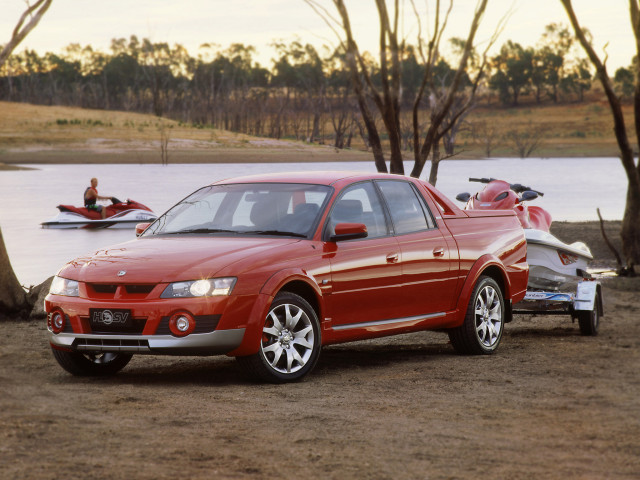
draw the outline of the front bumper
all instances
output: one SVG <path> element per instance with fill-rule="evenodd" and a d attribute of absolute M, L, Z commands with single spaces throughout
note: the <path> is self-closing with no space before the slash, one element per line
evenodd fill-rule
<path fill-rule="evenodd" d="M 258 295 L 213 297 L 177 299 L 142 298 L 133 300 L 72 297 L 60 296 L 49 294 L 45 300 L 45 309 L 50 316 L 55 311 L 63 312 L 66 323 L 62 332 L 54 333 L 49 325 L 51 347 L 63 350 L 89 352 L 122 352 L 141 354 L 180 355 L 214 355 L 227 354 L 241 347 L 244 341 L 248 318 Z M 91 325 L 91 309 L 127 310 L 136 327 L 123 332 L 116 328 L 95 330 Z M 177 312 L 187 312 L 196 320 L 196 329 L 186 336 L 175 336 L 169 329 L 169 317 Z"/>
<path fill-rule="evenodd" d="M 200 334 L 193 334 L 181 338 L 170 335 L 110 335 L 68 333 L 50 334 L 50 342 L 53 347 L 65 350 L 92 352 L 117 352 L 143 354 L 185 355 L 216 355 L 228 353 L 240 346 L 244 336 L 245 328 L 221 330 Z"/>

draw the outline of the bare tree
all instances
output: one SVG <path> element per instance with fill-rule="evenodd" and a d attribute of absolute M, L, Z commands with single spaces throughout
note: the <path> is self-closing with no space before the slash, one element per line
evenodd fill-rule
<path fill-rule="evenodd" d="M 580 24 L 573 8 L 571 0 L 560 0 L 566 11 L 576 36 L 596 70 L 596 74 L 604 90 L 609 103 L 614 122 L 614 131 L 620 152 L 620 159 L 628 179 L 626 204 L 622 222 L 621 233 L 623 252 L 626 258 L 627 270 L 630 274 L 634 274 L 634 266 L 640 262 L 640 162 L 636 162 L 631 144 L 626 131 L 625 122 L 619 97 L 615 93 L 613 83 L 607 71 L 606 63 L 607 57 L 603 60 L 599 57 Z M 635 122 L 636 140 L 640 144 L 640 62 L 634 62 L 635 74 L 634 111 Z M 638 0 L 629 0 L 631 25 L 636 39 L 636 52 L 640 57 L 640 6 Z"/>
<path fill-rule="evenodd" d="M 168 129 L 166 125 L 162 124 L 159 128 L 160 134 L 160 144 L 161 164 L 165 166 L 168 165 L 169 153 L 169 145 L 170 135 Z"/>
<path fill-rule="evenodd" d="M 457 124 L 460 117 L 466 114 L 473 104 L 477 90 L 487 64 L 486 55 L 489 48 L 494 44 L 501 29 L 500 24 L 487 45 L 478 68 L 468 98 L 452 113 L 452 107 L 461 88 L 461 83 L 466 72 L 468 62 L 474 50 L 474 39 L 487 5 L 487 0 L 480 0 L 477 5 L 467 38 L 462 44 L 462 50 L 457 69 L 447 90 L 440 90 L 439 101 L 435 102 L 431 111 L 429 126 L 421 142 L 421 133 L 418 126 L 419 120 L 420 104 L 428 86 L 433 82 L 432 70 L 440 55 L 439 50 L 442 36 L 448 22 L 454 0 L 450 0 L 448 9 L 440 22 L 440 1 L 436 1 L 436 14 L 433 33 L 427 45 L 426 55 L 423 48 L 424 43 L 419 32 L 419 41 L 420 53 L 426 66 L 422 84 L 415 99 L 413 107 L 414 135 L 414 149 L 415 161 L 411 176 L 419 177 L 432 150 L 446 133 Z M 430 180 L 435 184 L 440 159 L 436 158 L 432 165 L 430 173 Z"/>
<path fill-rule="evenodd" d="M 9 259 L 4 242 L 1 230 L 0 231 L 0 314 L 4 314 L 8 315 L 27 310 L 29 307 L 25 291 L 20 284 L 14 272 Z M 0 69 L 16 47 L 38 23 L 51 4 L 52 0 L 39 0 L 32 6 L 28 6 L 27 10 L 21 16 L 16 26 L 8 43 L 5 45 L 0 53 Z"/>
<path fill-rule="evenodd" d="M 481 121 L 471 123 L 471 135 L 475 142 L 482 146 L 486 158 L 490 158 L 492 153 L 496 146 L 499 135 L 498 129 L 494 122 Z"/>
<path fill-rule="evenodd" d="M 530 122 L 529 125 L 523 129 L 515 129 L 508 131 L 505 135 L 505 139 L 510 145 L 514 151 L 518 154 L 520 158 L 527 158 L 540 147 L 544 139 L 545 129 L 539 126 L 535 128 Z"/>
<path fill-rule="evenodd" d="M 353 34 L 349 12 L 343 0 L 333 0 L 337 16 L 321 5 L 319 0 L 305 0 L 332 29 L 339 39 L 341 47 L 346 54 L 346 63 L 349 70 L 361 113 L 378 171 L 386 172 L 387 168 L 378 130 L 375 123 L 369 99 L 380 113 L 389 141 L 390 156 L 389 163 L 391 173 L 404 174 L 404 169 L 402 161 L 403 131 L 401 121 L 402 96 L 401 79 L 401 62 L 406 50 L 406 43 L 398 37 L 401 9 L 399 0 L 394 0 L 392 9 L 388 8 L 385 0 L 375 0 L 379 23 L 379 54 L 376 75 L 380 80 L 378 86 L 374 81 L 374 70 L 361 51 Z M 430 112 L 428 122 L 420 121 L 420 110 L 424 108 L 423 101 L 434 88 L 433 67 L 440 58 L 440 42 L 453 6 L 453 0 L 449 0 L 449 7 L 445 14 L 441 16 L 441 1 L 437 0 L 433 34 L 428 42 L 424 42 L 419 28 L 418 41 L 424 69 L 423 81 L 411 102 L 413 106 L 413 139 L 414 165 L 411 175 L 415 177 L 420 176 L 431 150 L 456 123 L 457 118 L 465 113 L 466 107 L 456 113 L 449 126 L 445 125 L 445 120 L 460 89 L 473 48 L 475 36 L 489 0 L 478 0 L 468 35 L 464 42 L 461 56 L 453 78 L 445 93 Z M 467 108 L 471 103 L 486 64 L 483 60 L 478 69 L 470 91 Z M 420 15 L 412 0 L 411 2 L 416 18 L 420 23 Z M 497 36 L 498 28 L 489 44 L 494 42 Z"/>

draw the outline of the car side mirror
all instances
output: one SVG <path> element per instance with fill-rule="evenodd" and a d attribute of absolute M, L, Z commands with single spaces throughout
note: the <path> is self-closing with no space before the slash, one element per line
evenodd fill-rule
<path fill-rule="evenodd" d="M 536 199 L 539 196 L 537 192 L 529 190 L 522 192 L 521 197 L 520 196 L 521 201 L 528 201 Z"/>
<path fill-rule="evenodd" d="M 145 223 L 142 223 L 136 224 L 135 231 L 136 238 L 142 235 L 142 233 L 152 224 L 149 222 Z"/>
<path fill-rule="evenodd" d="M 335 226 L 335 234 L 330 237 L 330 241 L 334 242 L 348 240 L 364 238 L 368 237 L 368 233 L 366 225 L 359 223 L 340 223 Z"/>
<path fill-rule="evenodd" d="M 461 193 L 456 196 L 456 200 L 457 200 L 464 203 L 468 202 L 471 197 L 471 194 L 467 192 L 463 192 L 465 193 Z"/>

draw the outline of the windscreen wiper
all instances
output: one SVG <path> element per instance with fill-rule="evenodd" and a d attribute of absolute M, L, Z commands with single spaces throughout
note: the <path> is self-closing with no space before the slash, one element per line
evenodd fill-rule
<path fill-rule="evenodd" d="M 287 236 L 291 236 L 305 238 L 308 236 L 301 233 L 288 231 L 272 230 L 254 230 L 252 231 L 243 231 L 238 233 L 247 234 L 268 235 Z"/>
<path fill-rule="evenodd" d="M 236 230 L 221 229 L 201 228 L 197 228 L 193 229 L 185 229 L 176 231 L 166 232 L 160 232 L 166 234 L 179 234 L 202 233 L 241 233 Z"/>

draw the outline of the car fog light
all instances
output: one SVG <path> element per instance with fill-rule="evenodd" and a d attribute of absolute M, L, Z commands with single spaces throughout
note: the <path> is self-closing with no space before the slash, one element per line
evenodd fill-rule
<path fill-rule="evenodd" d="M 169 327 L 172 335 L 180 337 L 188 335 L 194 331 L 196 322 L 192 315 L 185 312 L 180 312 L 175 314 L 170 318 L 169 323 Z"/>
<path fill-rule="evenodd" d="M 56 334 L 63 332 L 65 322 L 64 317 L 62 313 L 58 311 L 54 311 L 49 317 L 49 327 L 52 332 Z"/>
<path fill-rule="evenodd" d="M 177 318 L 176 323 L 176 327 L 179 331 L 183 332 L 187 331 L 190 325 L 189 323 L 189 319 L 185 316 L 181 316 Z"/>

